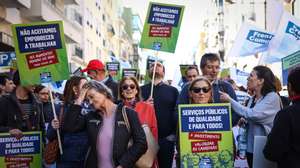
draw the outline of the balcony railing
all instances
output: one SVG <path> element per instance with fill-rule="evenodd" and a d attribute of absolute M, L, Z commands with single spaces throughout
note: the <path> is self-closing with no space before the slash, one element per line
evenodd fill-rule
<path fill-rule="evenodd" d="M 0 32 L 0 42 L 10 46 L 14 47 L 12 36 L 6 33 L 2 32 Z"/>

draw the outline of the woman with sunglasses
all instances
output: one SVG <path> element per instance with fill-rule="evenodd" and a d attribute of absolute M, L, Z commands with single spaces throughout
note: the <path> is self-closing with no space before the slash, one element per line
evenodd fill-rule
<path fill-rule="evenodd" d="M 156 117 L 155 113 L 154 108 L 151 104 L 141 101 L 140 90 L 137 79 L 134 77 L 125 77 L 120 81 L 119 86 L 119 97 L 122 102 L 125 106 L 133 109 L 137 112 L 141 125 L 146 124 L 147 124 L 150 129 L 152 134 L 156 140 L 157 142 L 158 138 L 158 133 Z M 157 162 L 151 167 L 158 167 L 158 166 Z"/>
<path fill-rule="evenodd" d="M 81 130 L 87 131 L 89 143 L 89 150 L 87 154 L 84 167 L 89 168 L 111 168 L 115 167 L 120 168 L 127 168 L 134 167 L 135 162 L 147 151 L 147 144 L 145 134 L 140 124 L 139 120 L 135 111 L 125 107 L 121 104 L 114 104 L 113 100 L 114 100 L 112 92 L 109 88 L 102 83 L 92 80 L 87 83 L 83 86 L 83 90 L 72 106 L 70 107 L 72 112 L 65 114 L 64 129 L 70 132 L 75 132 Z M 80 114 L 82 107 L 80 106 L 86 97 L 95 110 L 83 116 Z M 129 139 L 133 139 L 133 144 L 128 148 Z M 130 132 L 126 126 L 127 121 L 130 126 Z"/>
<path fill-rule="evenodd" d="M 189 88 L 189 92 L 190 102 L 192 104 L 201 104 L 212 103 L 212 95 L 211 84 L 207 78 L 203 77 L 199 77 L 199 78 L 194 79 L 191 84 Z"/>

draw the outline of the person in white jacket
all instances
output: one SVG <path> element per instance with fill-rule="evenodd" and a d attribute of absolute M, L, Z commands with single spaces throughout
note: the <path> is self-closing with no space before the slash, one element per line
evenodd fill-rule
<path fill-rule="evenodd" d="M 265 136 L 269 134 L 271 129 L 273 125 L 273 121 L 277 112 L 281 109 L 281 104 L 280 97 L 276 93 L 275 82 L 274 84 L 275 77 L 272 71 L 268 67 L 262 66 L 257 66 L 253 68 L 253 69 L 250 75 L 247 80 L 248 80 L 247 85 L 249 89 L 254 90 L 254 95 L 250 99 L 246 107 L 231 98 L 227 93 L 221 92 L 221 100 L 225 101 L 230 102 L 232 107 L 236 112 L 238 114 L 246 120 L 248 124 L 247 147 L 247 161 L 250 167 L 252 167 L 253 155 L 254 136 Z"/>

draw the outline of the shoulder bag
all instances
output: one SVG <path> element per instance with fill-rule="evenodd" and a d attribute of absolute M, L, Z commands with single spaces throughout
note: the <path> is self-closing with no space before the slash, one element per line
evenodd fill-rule
<path fill-rule="evenodd" d="M 135 164 L 135 167 L 142 168 L 151 168 L 156 158 L 157 153 L 159 149 L 159 146 L 151 132 L 151 131 L 148 125 L 147 124 L 143 124 L 142 127 L 144 131 L 145 132 L 148 149 L 147 149 L 146 153 L 143 154 Z M 127 115 L 126 110 L 124 105 L 122 109 L 122 114 L 128 131 L 131 132 L 130 125 Z M 129 145 L 130 147 L 132 144 L 132 140 L 130 140 Z"/>
<path fill-rule="evenodd" d="M 55 139 L 49 142 L 46 145 L 44 153 L 44 160 L 46 164 L 51 164 L 55 162 L 58 158 L 59 154 L 59 147 L 58 140 L 56 137 Z M 60 111 L 59 118 L 59 122 L 61 123 L 63 119 L 63 110 L 64 106 L 62 104 Z"/>

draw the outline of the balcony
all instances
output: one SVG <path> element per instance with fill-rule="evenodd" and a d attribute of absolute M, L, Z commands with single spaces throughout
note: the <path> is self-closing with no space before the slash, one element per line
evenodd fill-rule
<path fill-rule="evenodd" d="M 4 19 L 7 22 L 11 24 L 13 24 L 22 23 L 20 15 L 20 11 L 16 8 L 3 8 L 2 10 L 3 12 L 1 16 L 0 15 L 0 19 Z"/>
<path fill-rule="evenodd" d="M 0 5 L 4 6 L 8 8 L 30 8 L 31 6 L 31 0 L 1 0 L 0 3 Z"/>
<path fill-rule="evenodd" d="M 30 9 L 21 9 L 23 16 L 33 21 L 52 21 L 61 20 L 63 21 L 64 31 L 67 43 L 79 43 L 81 42 L 81 38 L 82 26 L 79 26 L 81 25 L 76 22 L 78 21 L 68 19 L 65 15 L 63 10 L 63 6 L 62 5 L 59 9 L 56 5 L 55 1 L 45 0 L 32 0 L 32 4 Z"/>
<path fill-rule="evenodd" d="M 14 46 L 12 36 L 3 32 L 0 32 L 0 51 L 14 51 Z"/>

